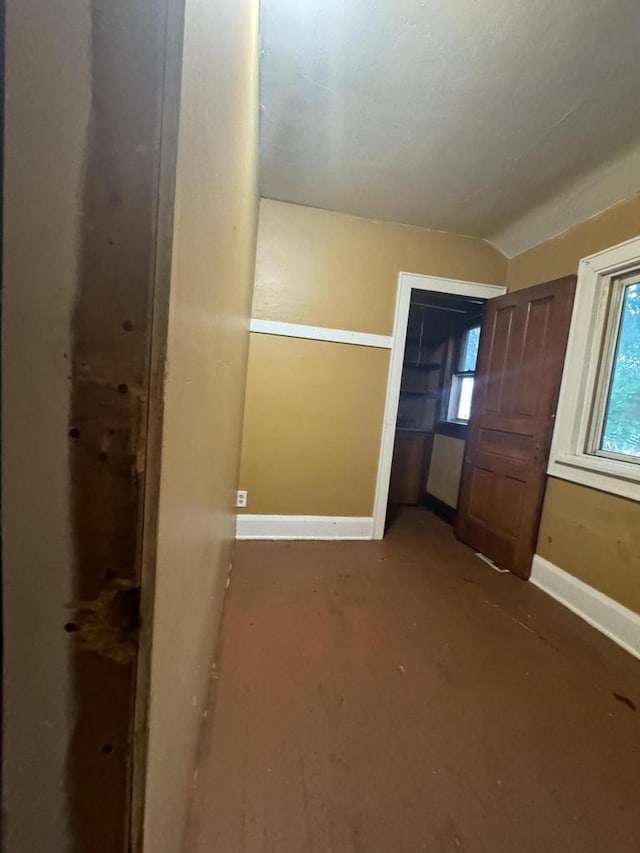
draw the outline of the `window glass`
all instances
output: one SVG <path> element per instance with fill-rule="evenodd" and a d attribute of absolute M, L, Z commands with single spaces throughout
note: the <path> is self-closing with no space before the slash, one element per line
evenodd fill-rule
<path fill-rule="evenodd" d="M 640 282 L 625 287 L 617 341 L 600 444 L 600 449 L 606 452 L 640 457 Z"/>
<path fill-rule="evenodd" d="M 457 413 L 456 420 L 468 421 L 470 416 L 472 396 L 474 383 L 474 376 L 464 376 L 460 378 L 460 384 L 457 408 Z"/>
<path fill-rule="evenodd" d="M 480 334 L 480 326 L 476 326 L 468 330 L 465 334 L 461 351 L 459 370 L 461 372 L 475 372 L 477 359 Z"/>
<path fill-rule="evenodd" d="M 467 422 L 470 416 L 471 404 L 475 378 L 474 374 L 476 367 L 480 334 L 480 326 L 475 326 L 466 330 L 461 340 L 458 361 L 458 369 L 451 377 L 446 420 L 458 422 Z"/>
<path fill-rule="evenodd" d="M 475 378 L 473 374 L 454 374 L 452 378 L 451 385 L 447 419 L 450 421 L 461 421 L 465 422 L 469 420 L 473 390 Z"/>

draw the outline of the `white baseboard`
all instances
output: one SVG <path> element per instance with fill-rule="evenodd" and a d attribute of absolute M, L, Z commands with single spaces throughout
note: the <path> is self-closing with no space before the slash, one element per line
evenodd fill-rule
<path fill-rule="evenodd" d="M 632 611 L 566 572 L 544 558 L 536 554 L 533 559 L 530 581 L 604 634 L 634 656 L 640 658 L 640 615 Z"/>
<path fill-rule="evenodd" d="M 237 516 L 236 539 L 296 540 L 371 540 L 373 533 L 373 517 L 351 517 L 264 515 L 241 514 Z"/>

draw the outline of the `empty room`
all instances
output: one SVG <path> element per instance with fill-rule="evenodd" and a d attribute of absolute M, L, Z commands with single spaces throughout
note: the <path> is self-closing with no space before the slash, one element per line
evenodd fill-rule
<path fill-rule="evenodd" d="M 637 0 L 531 0 L 111 0 L 4 0 L 2 328 L 2 853 L 636 853 L 640 848 L 640 6 Z"/>

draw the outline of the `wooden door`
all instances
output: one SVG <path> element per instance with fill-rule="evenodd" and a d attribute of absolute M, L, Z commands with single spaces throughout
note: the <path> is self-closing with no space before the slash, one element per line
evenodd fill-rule
<path fill-rule="evenodd" d="M 483 320 L 473 401 L 464 461 L 455 533 L 463 541 L 501 566 L 524 578 L 528 578 L 535 547 L 546 480 L 546 469 L 571 315 L 576 277 L 570 276 L 489 300 Z"/>

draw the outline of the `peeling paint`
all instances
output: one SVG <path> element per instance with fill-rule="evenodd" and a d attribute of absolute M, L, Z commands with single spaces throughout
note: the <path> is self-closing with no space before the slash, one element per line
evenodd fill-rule
<path fill-rule="evenodd" d="M 139 622 L 139 609 L 140 587 L 132 582 L 118 579 L 108 588 L 104 588 L 95 600 L 77 602 L 72 605 L 75 615 L 73 639 L 79 650 L 93 652 L 121 664 L 130 664 L 135 660 Z"/>
<path fill-rule="evenodd" d="M 69 833 L 72 839 L 69 850 L 96 853 L 124 853 L 130 849 L 133 719 L 137 664 L 143 507 L 154 286 L 166 19 L 168 0 L 141 0 L 135 4 L 120 0 L 107 3 L 91 0 L 92 108 L 88 135 L 79 250 L 79 278 L 73 315 L 70 358 L 72 389 L 68 434 L 73 540 L 73 599 L 69 605 L 73 621 L 64 625 L 72 655 L 73 691 L 70 703 L 75 724 L 66 764 Z"/>

